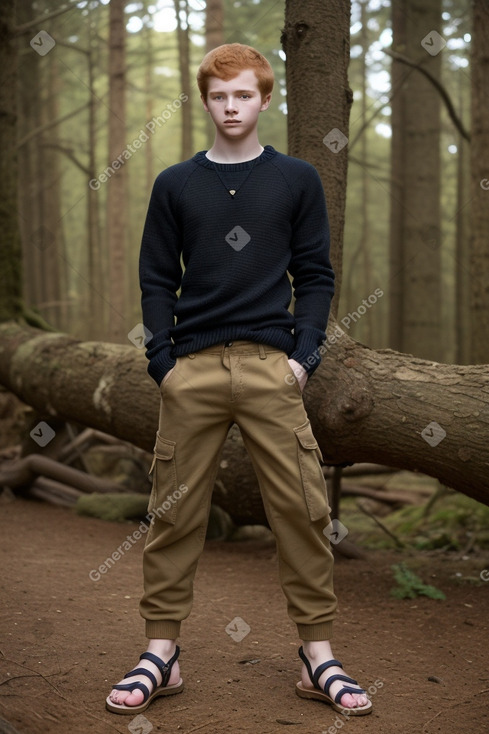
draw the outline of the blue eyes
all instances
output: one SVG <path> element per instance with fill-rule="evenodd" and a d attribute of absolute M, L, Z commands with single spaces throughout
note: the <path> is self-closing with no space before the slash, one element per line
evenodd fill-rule
<path fill-rule="evenodd" d="M 224 99 L 225 98 L 221 95 L 217 95 L 211 98 L 215 101 L 220 101 Z M 251 99 L 251 95 L 247 94 L 243 94 L 238 96 L 242 99 Z"/>

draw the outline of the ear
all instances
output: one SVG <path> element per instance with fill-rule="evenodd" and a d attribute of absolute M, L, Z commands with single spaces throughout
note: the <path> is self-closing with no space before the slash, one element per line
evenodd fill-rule
<path fill-rule="evenodd" d="M 261 111 L 265 111 L 269 106 L 271 101 L 272 95 L 270 92 L 264 99 L 263 97 L 262 104 L 260 110 Z"/>
<path fill-rule="evenodd" d="M 202 101 L 204 109 L 206 112 L 210 112 L 209 111 L 206 101 L 205 97 L 201 94 L 200 97 Z"/>

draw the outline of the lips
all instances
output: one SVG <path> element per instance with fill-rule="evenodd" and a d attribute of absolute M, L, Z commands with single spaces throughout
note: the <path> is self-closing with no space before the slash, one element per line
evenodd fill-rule
<path fill-rule="evenodd" d="M 233 119 L 234 120 L 227 120 L 223 123 L 226 124 L 234 124 L 239 123 L 242 121 Z"/>

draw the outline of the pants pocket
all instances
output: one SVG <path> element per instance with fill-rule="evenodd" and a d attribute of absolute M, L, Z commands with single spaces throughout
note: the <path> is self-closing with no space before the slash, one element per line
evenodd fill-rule
<path fill-rule="evenodd" d="M 284 380 L 287 385 L 292 386 L 296 389 L 301 397 L 302 399 L 302 391 L 298 381 L 288 361 L 288 357 L 286 353 L 281 354 L 281 361 L 284 366 L 285 370 L 285 375 Z"/>
<path fill-rule="evenodd" d="M 326 484 L 320 463 L 321 453 L 310 424 L 308 420 L 294 429 L 298 444 L 298 459 L 303 488 L 310 519 L 314 522 L 330 514 L 330 508 L 328 502 Z"/>
<path fill-rule="evenodd" d="M 157 432 L 152 464 L 149 473 L 153 475 L 152 489 L 148 505 L 148 512 L 170 524 L 175 524 L 178 502 L 182 493 L 178 490 L 175 457 L 175 442 L 164 438 Z"/>

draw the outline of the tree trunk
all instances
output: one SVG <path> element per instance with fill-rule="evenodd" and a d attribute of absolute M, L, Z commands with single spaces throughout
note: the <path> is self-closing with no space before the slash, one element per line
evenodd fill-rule
<path fill-rule="evenodd" d="M 87 325 L 93 338 L 101 338 L 105 331 L 104 327 L 106 319 L 106 300 L 102 297 L 104 277 L 104 266 L 106 261 L 101 252 L 100 203 L 100 192 L 90 185 L 96 178 L 99 172 L 97 168 L 97 95 L 95 90 L 96 74 L 96 40 L 93 25 L 89 23 L 89 47 L 87 57 L 88 87 L 89 99 L 87 139 L 88 151 L 87 231 L 88 245 L 88 288 L 81 296 L 83 304 L 81 316 L 85 316 Z"/>
<path fill-rule="evenodd" d="M 41 280 L 42 284 L 41 301 L 36 304 L 46 320 L 57 329 L 62 330 L 68 327 L 66 308 L 66 281 L 63 266 L 66 260 L 64 235 L 62 223 L 60 178 L 61 179 L 59 151 L 55 149 L 59 144 L 59 131 L 57 126 L 39 136 L 35 143 L 42 149 L 42 169 L 38 172 L 40 185 L 41 210 L 43 217 L 42 225 L 48 234 L 45 238 L 41 251 Z M 60 116 L 59 105 L 60 83 L 57 57 L 52 54 L 47 57 L 44 71 L 46 85 L 41 96 L 41 127 Z"/>
<path fill-rule="evenodd" d="M 154 100 L 155 92 L 154 77 L 155 57 L 153 45 L 153 40 L 154 32 L 152 26 L 148 23 L 146 23 L 143 30 L 144 36 L 145 53 L 144 62 L 144 81 L 145 103 L 145 113 L 147 122 L 153 119 L 154 113 Z M 154 163 L 153 136 L 149 135 L 145 145 L 145 199 L 149 201 L 155 178 Z M 147 5 L 145 5 L 145 12 L 147 12 Z"/>
<path fill-rule="evenodd" d="M 348 262 L 348 268 L 343 279 L 343 292 L 348 310 L 355 310 L 358 306 L 358 291 L 354 290 L 358 280 L 357 272 L 361 273 L 360 282 L 361 293 L 372 294 L 372 269 L 369 244 L 370 227 L 369 220 L 369 183 L 367 135 L 368 131 L 367 112 L 367 75 L 368 71 L 366 62 L 369 46 L 368 31 L 367 0 L 362 0 L 360 20 L 362 27 L 360 40 L 362 51 L 360 59 L 361 69 L 361 133 L 360 142 L 361 188 L 359 212 L 360 225 L 360 238 L 357 246 Z M 361 319 L 358 330 L 355 330 L 355 336 L 363 342 L 370 343 L 372 334 L 372 323 L 370 319 Z M 356 267 L 359 262 L 360 268 Z"/>
<path fill-rule="evenodd" d="M 181 160 L 186 160 L 192 157 L 195 152 L 193 148 L 192 119 L 192 86 L 190 76 L 189 4 L 187 0 L 174 0 L 177 23 L 178 54 L 181 91 L 186 94 L 188 99 L 182 107 L 181 130 Z M 182 23 L 182 13 L 185 17 L 185 21 L 184 26 Z"/>
<path fill-rule="evenodd" d="M 225 42 L 224 37 L 224 13 L 223 0 L 207 0 L 205 12 L 205 51 L 207 53 Z M 215 129 L 210 117 L 206 114 L 206 131 L 208 143 L 207 147 L 210 148 L 215 136 Z"/>
<path fill-rule="evenodd" d="M 126 291 L 125 286 L 125 237 L 127 204 L 125 159 L 118 165 L 117 160 L 126 148 L 126 128 L 125 119 L 126 115 L 125 94 L 126 75 L 125 60 L 125 19 L 124 14 L 125 0 L 110 0 L 109 35 L 109 114 L 108 137 L 108 166 L 113 168 L 107 183 L 107 242 L 109 254 L 109 281 L 108 285 L 109 295 L 108 332 L 112 341 L 121 341 L 126 338 L 128 330 L 125 320 Z"/>
<path fill-rule="evenodd" d="M 339 0 L 306 0 L 300 3 L 293 0 L 285 0 L 285 22 L 281 39 L 286 58 L 286 73 L 288 116 L 288 154 L 308 161 L 316 167 L 322 179 L 327 201 L 332 245 L 331 258 L 336 277 L 336 290 L 331 313 L 336 314 L 340 288 L 342 265 L 342 252 L 347 172 L 347 143 L 352 92 L 348 83 L 347 72 L 349 57 L 350 2 Z"/>
<path fill-rule="evenodd" d="M 17 181 L 19 222 L 21 238 L 23 273 L 22 283 L 24 296 L 27 304 L 37 306 L 41 301 L 41 269 L 42 245 L 46 238 L 42 236 L 40 201 L 37 193 L 40 180 L 40 169 L 38 162 L 39 139 L 35 135 L 18 147 L 18 177 Z M 32 50 L 32 54 L 26 52 L 19 70 L 19 76 L 17 86 L 17 138 L 19 142 L 30 133 L 40 127 L 41 101 L 40 96 L 42 88 L 41 77 L 42 66 L 38 54 Z M 31 19 L 33 14 L 32 3 L 17 3 L 17 23 L 23 23 Z M 12 99 L 9 104 L 12 108 Z"/>
<path fill-rule="evenodd" d="M 224 44 L 224 13 L 223 0 L 207 0 L 206 4 L 205 25 L 205 48 L 206 54 L 218 46 Z"/>
<path fill-rule="evenodd" d="M 427 474 L 479 501 L 489 504 L 489 483 L 487 471 L 489 460 L 489 371 L 487 366 L 462 366 L 442 365 L 386 350 L 375 351 L 356 343 L 332 324 L 330 331 L 330 348 L 305 391 L 306 408 L 326 464 L 371 462 Z M 64 334 L 48 334 L 10 322 L 0 325 L 0 383 L 45 415 L 73 421 L 98 429 L 151 451 L 158 421 L 159 393 L 146 370 L 146 358 L 140 350 L 126 346 L 96 342 L 81 342 Z M 256 517 L 261 501 L 252 470 L 239 438 L 233 433 L 223 452 L 218 488 L 233 517 Z"/>
<path fill-rule="evenodd" d="M 467 159 L 469 155 L 469 145 L 459 133 L 457 145 L 457 190 L 455 224 L 455 255 L 457 265 L 455 275 L 455 342 L 456 348 L 455 361 L 460 364 L 470 363 L 470 336 L 471 332 L 470 313 L 471 290 L 470 283 L 470 240 L 469 236 L 470 228 L 467 209 L 465 205 L 468 198 L 468 183 Z M 460 87 L 459 104 L 459 113 L 462 120 L 463 108 L 461 89 L 463 83 L 459 80 Z"/>
<path fill-rule="evenodd" d="M 474 0 L 473 6 L 472 54 L 471 61 L 472 130 L 471 141 L 471 223 L 472 227 L 470 264 L 471 290 L 471 361 L 477 363 L 489 362 L 489 250 L 487 242 L 489 229 L 489 121 L 487 111 L 487 101 L 489 97 L 489 10 L 487 0 Z"/>
<path fill-rule="evenodd" d="M 392 99 L 392 177 L 391 204 L 393 211 L 391 238 L 391 311 L 393 319 L 390 331 L 390 345 L 394 348 L 428 359 L 441 359 L 441 291 L 440 172 L 440 98 L 433 86 L 423 75 L 410 68 L 399 68 L 402 62 L 394 60 L 392 66 L 393 88 L 397 89 Z M 441 0 L 409 2 L 405 0 L 397 0 L 393 4 L 393 48 L 428 69 L 435 78 L 440 79 L 441 65 Z"/>
<path fill-rule="evenodd" d="M 0 320 L 17 317 L 22 311 L 21 274 L 21 247 L 18 221 L 17 188 L 16 126 L 17 120 L 16 110 L 12 103 L 17 94 L 17 65 L 16 42 L 10 34 L 14 19 L 14 0 L 7 0 L 0 5 L 0 148 L 2 159 L 0 174 L 0 220 L 2 224 L 2 244 L 0 248 Z"/>

